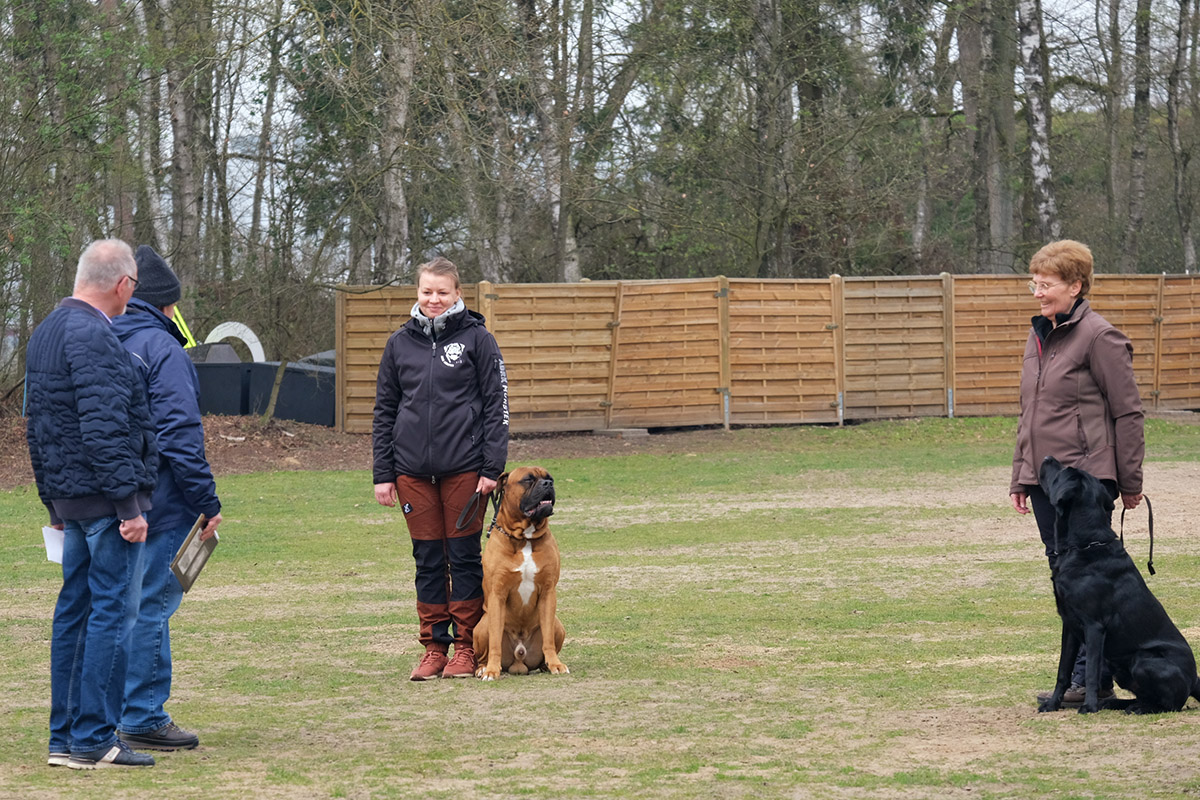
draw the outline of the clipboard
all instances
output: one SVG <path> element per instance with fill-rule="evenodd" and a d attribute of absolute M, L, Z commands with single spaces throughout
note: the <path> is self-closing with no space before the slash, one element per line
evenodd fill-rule
<path fill-rule="evenodd" d="M 176 554 L 170 566 L 171 570 L 180 584 L 184 592 L 188 592 L 219 542 L 219 536 L 215 534 L 207 540 L 201 540 L 199 534 L 203 529 L 206 519 L 202 513 L 197 519 Z"/>

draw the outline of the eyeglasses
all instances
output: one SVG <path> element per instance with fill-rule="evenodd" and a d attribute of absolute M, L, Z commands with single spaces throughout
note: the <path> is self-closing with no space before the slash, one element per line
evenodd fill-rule
<path fill-rule="evenodd" d="M 1056 283 L 1052 283 L 1029 281 L 1027 284 L 1028 289 L 1032 294 L 1036 294 L 1039 292 L 1046 292 L 1053 288 L 1064 285 L 1066 285 L 1060 282 Z"/>
<path fill-rule="evenodd" d="M 134 284 L 135 290 L 139 284 L 138 279 L 133 277 L 134 276 L 126 275 L 124 276 L 131 281 Z"/>

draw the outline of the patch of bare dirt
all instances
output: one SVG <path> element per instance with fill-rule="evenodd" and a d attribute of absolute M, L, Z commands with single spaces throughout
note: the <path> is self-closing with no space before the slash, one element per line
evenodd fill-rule
<path fill-rule="evenodd" d="M 371 469 L 371 444 L 369 435 L 340 433 L 331 428 L 278 419 L 262 426 L 257 417 L 208 415 L 204 419 L 207 457 L 216 476 L 262 471 Z M 530 462 L 550 458 L 588 457 L 646 452 L 668 453 L 717 450 L 728 441 L 728 435 L 719 428 L 627 437 L 587 434 L 556 434 L 514 435 L 509 446 L 509 463 Z M 0 416 L 0 491 L 33 482 L 26 441 L 24 420 L 19 415 Z"/>

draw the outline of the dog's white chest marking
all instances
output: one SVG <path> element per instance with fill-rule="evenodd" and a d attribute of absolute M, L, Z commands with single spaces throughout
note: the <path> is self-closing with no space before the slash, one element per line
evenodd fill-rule
<path fill-rule="evenodd" d="M 521 574 L 521 582 L 518 589 L 523 605 L 527 605 L 535 589 L 535 577 L 538 571 L 538 567 L 534 561 L 532 553 L 532 542 L 527 541 L 522 551 L 523 562 L 512 570 Z"/>

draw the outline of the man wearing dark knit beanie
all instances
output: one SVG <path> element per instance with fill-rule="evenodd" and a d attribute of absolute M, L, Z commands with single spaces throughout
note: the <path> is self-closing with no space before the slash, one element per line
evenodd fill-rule
<path fill-rule="evenodd" d="M 136 249 L 135 260 L 138 266 L 138 281 L 133 296 L 161 310 L 177 303 L 181 297 L 181 283 L 166 261 L 149 245 L 141 245 Z"/>
<path fill-rule="evenodd" d="M 147 514 L 149 530 L 145 552 L 145 571 L 138 618 L 132 634 L 123 708 L 118 733 L 121 739 L 142 749 L 163 750 L 192 749 L 200 743 L 197 735 L 178 727 L 163 707 L 170 694 L 172 669 L 168 620 L 181 603 L 183 591 L 170 569 L 171 561 L 199 514 L 206 518 L 201 538 L 214 536 L 221 517 L 215 483 L 205 455 L 197 373 L 183 346 L 186 340 L 171 318 L 181 295 L 181 283 L 166 261 L 149 245 L 137 247 L 138 283 L 124 315 L 115 319 L 113 329 L 133 359 L 145 383 L 160 453 L 158 484 L 152 496 L 153 509 Z"/>

